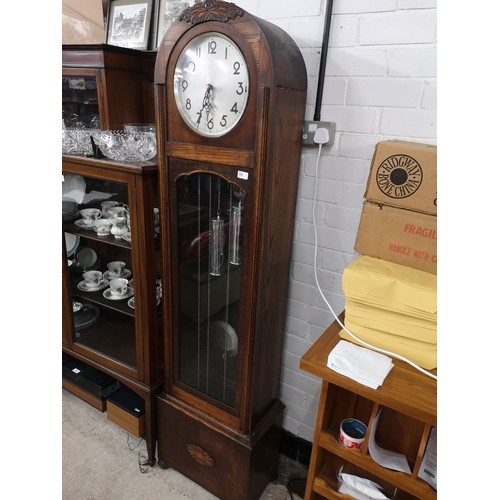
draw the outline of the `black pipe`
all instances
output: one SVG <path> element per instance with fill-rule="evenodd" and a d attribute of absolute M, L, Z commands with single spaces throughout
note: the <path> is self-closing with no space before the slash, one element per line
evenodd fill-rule
<path fill-rule="evenodd" d="M 319 71 L 317 92 L 314 116 L 314 121 L 321 121 L 321 111 L 324 82 L 329 40 L 332 12 L 333 4 L 333 0 L 328 0 L 326 8 L 324 24 L 324 28 L 322 46 Z"/>

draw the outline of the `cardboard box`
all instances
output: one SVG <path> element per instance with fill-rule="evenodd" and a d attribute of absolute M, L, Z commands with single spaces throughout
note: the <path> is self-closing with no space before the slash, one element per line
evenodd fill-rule
<path fill-rule="evenodd" d="M 376 204 L 365 200 L 358 230 L 355 249 L 358 253 L 385 260 L 431 273 L 437 274 L 437 220 L 436 216 L 381 204 Z"/>
<path fill-rule="evenodd" d="M 429 214 L 437 215 L 437 150 L 436 146 L 397 140 L 380 141 L 376 146 L 365 193 L 365 199 L 369 201 Z"/>

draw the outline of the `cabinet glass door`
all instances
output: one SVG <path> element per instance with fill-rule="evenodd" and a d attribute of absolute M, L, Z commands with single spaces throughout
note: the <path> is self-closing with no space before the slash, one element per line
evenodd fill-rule
<path fill-rule="evenodd" d="M 62 76 L 62 116 L 63 122 L 66 128 L 99 128 L 100 122 L 98 105 L 97 76 Z"/>
<path fill-rule="evenodd" d="M 128 187 L 126 183 L 102 180 L 65 173 L 63 187 L 63 227 L 67 254 L 73 316 L 73 348 L 83 347 L 88 355 L 92 353 L 105 356 L 133 370 L 137 368 L 136 334 L 134 311 L 133 266 L 131 241 Z M 97 213 L 97 220 L 93 221 L 93 212 Z M 96 231 L 98 224 L 102 224 L 101 230 Z M 110 220 L 109 225 L 99 221 Z M 120 294 L 120 285 L 124 286 Z"/>
<path fill-rule="evenodd" d="M 177 206 L 177 247 L 179 291 L 178 342 L 177 374 L 179 381 L 196 392 L 234 408 L 236 404 L 238 361 L 240 357 L 240 307 L 242 259 L 242 235 L 245 201 L 245 192 L 236 185 L 215 174 L 196 173 L 182 176 L 176 182 Z"/>

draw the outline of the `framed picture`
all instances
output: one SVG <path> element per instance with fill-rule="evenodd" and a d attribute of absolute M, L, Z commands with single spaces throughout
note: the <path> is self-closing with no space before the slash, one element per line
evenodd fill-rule
<path fill-rule="evenodd" d="M 153 9 L 153 0 L 110 0 L 107 28 L 107 44 L 124 47 L 142 50 L 147 50 Z"/>
<path fill-rule="evenodd" d="M 156 40 L 155 48 L 157 49 L 165 33 L 170 26 L 185 9 L 191 6 L 195 3 L 194 0 L 159 0 L 158 16 Z"/>

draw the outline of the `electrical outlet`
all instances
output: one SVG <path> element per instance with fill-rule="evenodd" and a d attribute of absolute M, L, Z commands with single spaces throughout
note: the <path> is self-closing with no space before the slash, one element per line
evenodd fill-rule
<path fill-rule="evenodd" d="M 331 146 L 333 143 L 335 129 L 335 125 L 333 122 L 315 121 L 305 121 L 303 128 L 302 140 L 302 144 L 305 145 L 318 146 L 314 141 L 314 137 L 315 133 L 318 128 L 326 128 L 329 132 L 329 141 L 323 146 Z"/>

